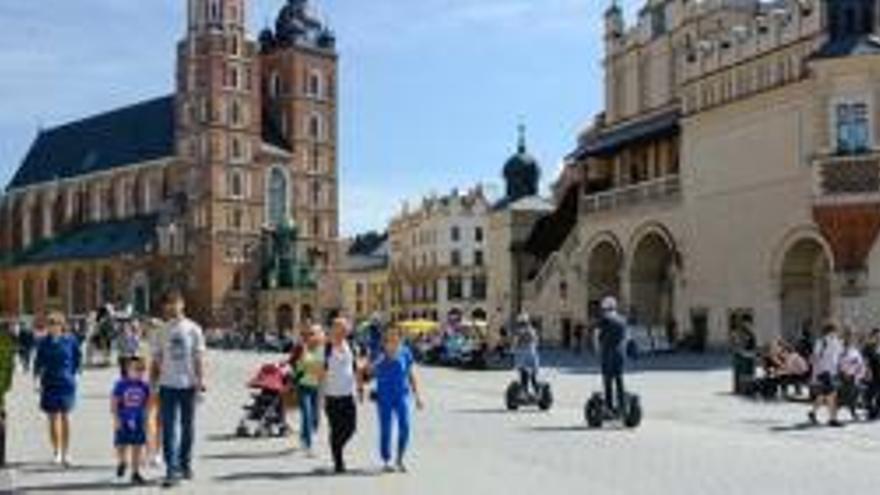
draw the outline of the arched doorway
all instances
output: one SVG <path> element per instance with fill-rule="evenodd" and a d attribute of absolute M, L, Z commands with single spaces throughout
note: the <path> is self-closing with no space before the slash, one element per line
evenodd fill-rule
<path fill-rule="evenodd" d="M 306 323 L 308 322 L 312 322 L 313 318 L 314 318 L 312 306 L 308 304 L 304 304 L 301 308 L 300 318 L 302 322 Z"/>
<path fill-rule="evenodd" d="M 21 283 L 21 314 L 26 315 L 32 315 L 35 313 L 34 300 L 34 282 L 31 275 L 26 275 Z"/>
<path fill-rule="evenodd" d="M 114 283 L 114 274 L 112 268 L 106 266 L 101 270 L 100 281 L 100 288 L 99 292 L 101 305 L 111 304 L 115 302 L 114 299 L 115 290 Z"/>
<path fill-rule="evenodd" d="M 813 238 L 805 238 L 794 243 L 786 252 L 781 265 L 780 280 L 781 333 L 784 338 L 794 341 L 799 337 L 803 328 L 814 328 L 830 315 L 831 299 L 831 262 L 822 244 Z"/>
<path fill-rule="evenodd" d="M 611 240 L 605 240 L 596 245 L 588 255 L 587 266 L 587 294 L 590 308 L 597 307 L 602 298 L 612 296 L 619 299 L 620 295 L 620 274 L 623 261 L 620 249 Z"/>
<path fill-rule="evenodd" d="M 83 269 L 77 269 L 74 273 L 71 282 L 71 301 L 72 311 L 74 315 L 85 315 L 88 311 L 88 304 L 87 300 L 88 288 L 87 276 Z"/>
<path fill-rule="evenodd" d="M 131 301 L 133 309 L 136 314 L 144 315 L 149 313 L 150 309 L 150 286 L 148 276 L 143 272 L 139 272 L 132 277 L 131 288 Z"/>
<path fill-rule="evenodd" d="M 281 304 L 276 311 L 276 321 L 277 331 L 279 335 L 284 335 L 292 331 L 294 327 L 294 309 L 288 304 Z"/>
<path fill-rule="evenodd" d="M 487 322 L 487 314 L 485 310 L 481 308 L 473 309 L 471 316 L 474 321 L 479 322 Z"/>
<path fill-rule="evenodd" d="M 639 240 L 633 253 L 630 271 L 630 291 L 631 315 L 640 324 L 652 329 L 658 329 L 663 327 L 674 318 L 676 291 L 676 277 L 675 248 L 666 237 L 656 232 L 650 232 Z"/>

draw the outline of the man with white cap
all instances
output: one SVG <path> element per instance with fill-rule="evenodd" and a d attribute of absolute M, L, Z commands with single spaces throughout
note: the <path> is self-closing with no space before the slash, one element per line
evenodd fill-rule
<path fill-rule="evenodd" d="M 626 320 L 617 312 L 617 300 L 610 296 L 603 299 L 601 303 L 602 314 L 598 323 L 598 330 L 599 350 L 606 405 L 613 411 L 622 412 L 624 407 L 624 384 L 623 377 L 625 357 L 626 331 Z"/>
<path fill-rule="evenodd" d="M 530 385 L 535 393 L 538 391 L 537 378 L 539 366 L 538 345 L 538 336 L 536 330 L 532 325 L 528 314 L 524 313 L 519 316 L 514 334 L 515 342 L 515 356 L 516 366 L 519 373 L 523 392 L 528 392 Z"/>

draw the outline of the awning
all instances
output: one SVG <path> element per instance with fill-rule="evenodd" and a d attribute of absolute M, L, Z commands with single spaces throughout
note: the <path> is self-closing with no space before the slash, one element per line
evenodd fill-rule
<path fill-rule="evenodd" d="M 83 226 L 52 239 L 40 241 L 25 251 L 13 256 L 13 265 L 31 265 L 59 261 L 107 258 L 123 254 L 140 254 L 145 252 L 148 244 L 155 238 L 156 215 L 148 215 L 122 220 L 99 223 Z"/>
<path fill-rule="evenodd" d="M 589 157 L 603 157 L 611 155 L 624 147 L 638 142 L 675 135 L 680 132 L 680 111 L 676 109 L 667 112 L 626 124 L 621 125 L 608 130 L 600 132 L 581 143 L 576 150 L 569 155 L 568 159 L 579 160 Z"/>

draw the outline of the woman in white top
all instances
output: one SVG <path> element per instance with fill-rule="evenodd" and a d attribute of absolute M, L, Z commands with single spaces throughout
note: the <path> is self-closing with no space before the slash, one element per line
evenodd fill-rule
<path fill-rule="evenodd" d="M 843 344 L 838 336 L 838 329 L 836 323 L 828 322 L 822 327 L 822 337 L 816 342 L 812 356 L 813 378 L 816 399 L 811 410 L 807 415 L 812 424 L 818 424 L 817 414 L 820 408 L 824 406 L 828 408 L 830 417 L 828 425 L 834 427 L 839 427 L 843 425 L 837 420 L 838 405 L 837 400 L 837 393 L 839 382 L 840 359 L 844 350 Z"/>
<path fill-rule="evenodd" d="M 355 399 L 356 392 L 359 400 L 363 400 L 363 382 L 357 357 L 347 340 L 350 329 L 348 321 L 343 318 L 337 318 L 333 323 L 330 335 L 330 341 L 327 345 L 325 360 L 326 372 L 323 378 L 323 383 L 325 402 L 325 410 L 328 420 L 331 450 L 336 474 L 346 472 L 344 457 L 344 448 L 356 431 L 357 417 L 357 409 Z"/>

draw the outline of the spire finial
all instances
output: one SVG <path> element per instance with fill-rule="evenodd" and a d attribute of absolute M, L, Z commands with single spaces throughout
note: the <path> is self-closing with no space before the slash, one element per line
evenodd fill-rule
<path fill-rule="evenodd" d="M 518 153 L 526 153 L 526 125 L 525 125 L 522 117 L 520 117 L 518 125 Z"/>

